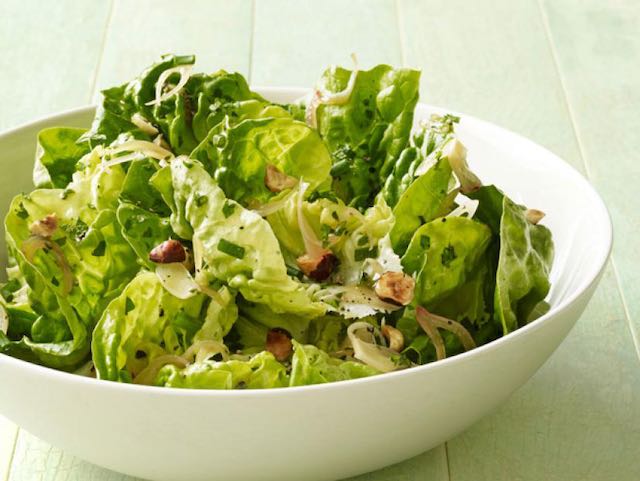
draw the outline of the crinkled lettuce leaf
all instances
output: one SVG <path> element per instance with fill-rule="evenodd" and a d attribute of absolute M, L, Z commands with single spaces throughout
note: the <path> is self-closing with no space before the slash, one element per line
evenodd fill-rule
<path fill-rule="evenodd" d="M 401 196 L 393 210 L 395 221 L 390 233 L 391 242 L 395 251 L 400 254 L 404 253 L 416 230 L 422 225 L 442 214 L 444 204 L 448 198 L 449 184 L 452 177 L 452 172 L 446 157 L 437 161 L 426 173 L 414 180 Z"/>
<path fill-rule="evenodd" d="M 353 361 L 344 361 L 336 358 L 330 357 L 327 353 L 312 345 L 303 345 L 293 340 L 294 351 L 291 368 L 290 381 L 290 386 L 298 386 L 333 382 L 371 376 L 379 373 L 379 371 L 371 367 L 361 363 Z"/>
<path fill-rule="evenodd" d="M 78 144 L 77 140 L 85 133 L 86 129 L 63 127 L 54 127 L 41 130 L 38 134 L 36 158 L 34 166 L 33 177 L 34 185 L 38 188 L 64 188 L 69 184 L 76 169 L 76 165 L 79 159 L 89 152 L 88 146 L 84 144 Z"/>
<path fill-rule="evenodd" d="M 353 89 L 347 101 L 341 104 L 319 104 L 316 113 L 318 130 L 331 151 L 334 161 L 332 172 L 334 190 L 341 199 L 358 207 L 368 207 L 391 171 L 396 161 L 407 144 L 412 126 L 414 108 L 418 99 L 420 71 L 408 69 L 394 69 L 387 65 L 378 65 L 370 70 L 358 72 Z M 319 89 L 330 94 L 346 90 L 352 72 L 346 69 L 333 67 L 324 72 L 318 84 Z"/>
<path fill-rule="evenodd" d="M 235 305 L 230 297 L 224 306 L 211 306 L 215 301 L 203 294 L 198 293 L 186 300 L 178 299 L 166 291 L 154 273 L 142 271 L 127 285 L 120 295 L 107 306 L 94 330 L 92 342 L 93 361 L 99 378 L 118 381 L 129 382 L 156 357 L 166 354 L 181 355 L 197 340 L 220 340 L 234 320 Z"/>
<path fill-rule="evenodd" d="M 458 123 L 460 118 L 447 114 L 442 116 L 434 114 L 426 124 L 420 127 L 418 131 L 413 134 L 410 145 L 404 149 L 394 166 L 392 172 L 387 178 L 381 192 L 389 206 L 395 207 L 402 195 L 419 175 L 421 169 L 425 167 L 431 162 L 435 162 L 444 145 L 451 139 L 454 133 L 454 124 Z"/>
<path fill-rule="evenodd" d="M 224 193 L 198 161 L 178 158 L 171 162 L 174 211 L 171 218 L 173 226 L 184 222 L 191 228 L 197 269 L 196 282 L 215 287 L 221 282 L 240 292 L 247 301 L 268 305 L 275 313 L 289 313 L 307 317 L 315 317 L 324 313 L 326 309 L 322 303 L 312 301 L 306 287 L 289 276 L 278 241 L 266 220 L 254 212 L 246 209 L 236 202 L 227 198 Z"/>
<path fill-rule="evenodd" d="M 525 324 L 535 306 L 546 297 L 550 288 L 549 275 L 553 259 L 554 251 L 551 233 L 545 226 L 531 224 L 524 216 L 525 209 L 504 196 L 500 226 L 500 248 L 498 266 L 496 277 L 495 306 L 497 317 L 502 323 L 504 334 L 513 331 L 520 325 Z"/>
<path fill-rule="evenodd" d="M 491 231 L 486 225 L 464 217 L 442 217 L 425 224 L 416 231 L 402 259 L 402 264 L 406 272 L 417 275 L 414 302 L 430 309 L 469 281 L 483 256 L 491 240 Z"/>
<path fill-rule="evenodd" d="M 237 360 L 231 360 L 222 362 L 208 361 L 192 364 L 184 368 L 180 369 L 173 365 L 167 365 L 160 370 L 154 384 L 158 386 L 197 389 L 261 389 L 286 387 L 289 383 L 289 378 L 286 367 L 277 361 L 271 353 L 264 351 L 252 356 L 249 361 Z"/>

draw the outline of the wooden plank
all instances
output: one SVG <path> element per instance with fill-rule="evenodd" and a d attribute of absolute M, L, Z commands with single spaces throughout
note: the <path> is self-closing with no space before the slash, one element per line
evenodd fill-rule
<path fill-rule="evenodd" d="M 128 477 L 121 474 L 106 470 L 80 460 L 57 449 L 42 441 L 21 429 L 16 445 L 14 459 L 10 475 L 10 481 L 115 481 L 135 481 L 135 478 Z"/>
<path fill-rule="evenodd" d="M 0 130 L 58 111 L 86 104 L 89 100 L 110 6 L 110 2 L 77 2 L 73 0 L 60 0 L 45 8 L 38 0 L 5 0 L 0 3 L 0 47 L 3 67 L 0 94 Z"/>
<path fill-rule="evenodd" d="M 503 407 L 448 444 L 451 477 L 456 480 L 627 479 L 634 468 L 638 473 L 637 447 L 640 443 L 639 419 L 640 383 L 636 375 L 638 367 L 631 336 L 626 326 L 625 311 L 613 271 L 608 269 L 596 296 L 575 330 L 541 371 Z M 456 1 L 432 1 L 428 3 L 408 0 L 400 3 L 407 63 L 423 67 L 425 74 L 423 91 L 427 101 L 486 118 L 526 135 L 558 153 L 580 170 L 586 172 L 564 93 L 545 31 L 545 22 L 535 1 L 513 3 L 507 0 L 470 2 Z"/>
<path fill-rule="evenodd" d="M 309 0 L 290 1 L 286 0 L 262 0 L 256 2 L 255 25 L 251 82 L 255 85 L 312 86 L 324 70 L 332 63 L 351 67 L 350 53 L 355 53 L 362 69 L 381 63 L 401 64 L 401 55 L 394 2 L 390 0 L 361 0 L 346 2 L 335 0 L 320 2 Z"/>
<path fill-rule="evenodd" d="M 634 322 L 637 349 L 640 356 L 640 253 L 640 249 L 628 247 L 637 243 L 640 236 L 640 219 L 636 189 L 640 173 L 640 70 L 640 3 L 634 0 L 627 0 L 605 3 L 594 0 L 542 1 L 544 16 L 548 25 L 561 76 L 565 86 L 577 133 L 590 177 L 603 196 L 611 212 L 616 238 L 613 249 L 613 256 L 630 319 Z"/>
<path fill-rule="evenodd" d="M 146 0 L 140 1 L 116 0 L 98 76 L 98 88 L 106 88 L 130 80 L 165 53 L 188 54 L 197 54 L 196 71 L 214 71 L 222 68 L 233 71 L 248 72 L 251 31 L 251 0 L 229 2 L 224 0 L 196 0 L 183 5 L 170 0 Z"/>
<path fill-rule="evenodd" d="M 448 473 L 446 453 L 444 444 L 428 452 L 422 454 L 402 463 L 391 466 L 375 472 L 366 474 L 343 481 L 425 481 L 423 480 L 435 481 L 449 479 Z"/>
<path fill-rule="evenodd" d="M 470 2 L 463 0 L 400 0 L 400 5 L 407 64 L 423 69 L 421 101 L 474 115 L 510 129 L 532 139 L 553 151 L 576 167 L 581 168 L 579 150 L 572 130 L 563 92 L 557 77 L 537 5 L 535 1 L 485 0 Z"/>
<path fill-rule="evenodd" d="M 5 481 L 7 478 L 12 460 L 18 429 L 15 425 L 5 418 L 0 415 L 0 480 Z"/>

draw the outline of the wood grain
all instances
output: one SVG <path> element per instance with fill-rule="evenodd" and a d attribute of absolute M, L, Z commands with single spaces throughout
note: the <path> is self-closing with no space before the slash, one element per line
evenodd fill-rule
<path fill-rule="evenodd" d="M 365 69 L 379 63 L 400 64 L 402 58 L 397 27 L 395 6 L 393 0 L 361 0 L 345 2 L 340 0 L 332 0 L 320 2 L 313 0 L 258 0 L 256 4 L 251 83 L 255 85 L 312 86 L 324 70 L 333 63 L 351 68 L 350 53 L 356 53 L 361 68 Z"/>
<path fill-rule="evenodd" d="M 58 111 L 88 104 L 94 80 L 94 75 L 102 47 L 103 35 L 110 8 L 110 1 L 98 2 L 79 2 L 72 0 L 60 0 L 45 8 L 38 0 L 3 0 L 0 4 L 0 50 L 2 54 L 2 71 L 0 79 L 0 104 L 3 108 L 0 117 L 0 130 Z"/>
<path fill-rule="evenodd" d="M 5 418 L 0 416 L 0 480 L 5 480 L 8 475 L 13 458 L 14 448 L 18 431 L 18 427 Z"/>
<path fill-rule="evenodd" d="M 105 88 L 125 82 L 139 74 L 145 67 L 158 60 L 161 55 L 166 53 L 187 54 L 197 54 L 196 71 L 213 71 L 221 68 L 248 74 L 251 31 L 251 0 L 242 0 L 230 2 L 223 0 L 198 0 L 189 2 L 188 7 L 170 0 L 116 0 L 106 39 L 104 51 L 98 74 L 98 88 Z"/>
<path fill-rule="evenodd" d="M 610 210 L 617 240 L 613 249 L 614 264 L 618 274 L 627 310 L 633 326 L 639 356 L 640 354 L 640 248 L 629 248 L 640 240 L 640 202 L 637 195 L 637 185 L 640 178 L 640 29 L 640 3 L 633 0 L 625 0 L 608 3 L 594 0 L 561 0 L 542 2 L 558 64 L 590 179 L 602 194 Z"/>

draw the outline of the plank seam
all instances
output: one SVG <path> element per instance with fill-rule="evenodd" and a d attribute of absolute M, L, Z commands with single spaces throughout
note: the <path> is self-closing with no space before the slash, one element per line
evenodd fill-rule
<path fill-rule="evenodd" d="M 402 18 L 400 4 L 400 0 L 395 0 L 394 3 L 395 7 L 396 21 L 396 25 L 398 32 L 399 45 L 401 62 L 402 66 L 405 67 L 407 66 L 406 51 L 404 31 L 404 24 Z"/>
<path fill-rule="evenodd" d="M 594 179 L 586 156 L 574 113 L 570 102 L 565 80 L 562 71 L 557 53 L 553 42 L 549 19 L 543 4 L 543 0 L 536 0 L 540 13 L 548 45 L 559 81 L 562 92 L 565 105 L 571 124 L 572 131 L 577 144 L 580 157 L 588 179 Z M 612 252 L 610 260 L 616 282 L 616 288 L 620 297 L 627 325 L 630 332 L 636 355 L 640 361 L 640 339 L 631 320 L 631 316 L 627 301 L 623 290 L 620 276 Z"/>
<path fill-rule="evenodd" d="M 89 102 L 93 104 L 93 99 L 96 93 L 97 83 L 99 76 L 104 57 L 104 51 L 105 51 L 108 34 L 112 22 L 114 9 L 114 5 L 116 0 L 111 0 L 109 5 L 109 9 L 101 42 L 100 46 L 100 50 L 93 77 L 90 92 Z"/>
<path fill-rule="evenodd" d="M 444 443 L 445 452 L 445 456 L 447 469 L 447 480 L 451 481 L 452 477 L 451 476 L 451 469 L 449 457 L 448 442 L 448 441 Z"/>
<path fill-rule="evenodd" d="M 13 462 L 15 457 L 15 453 L 17 448 L 18 439 L 20 428 L 16 428 L 14 435 L 13 443 L 11 448 L 11 452 L 9 458 L 6 471 L 2 479 L 5 481 L 9 481 L 11 477 L 11 473 L 13 469 Z"/>
<path fill-rule="evenodd" d="M 252 81 L 253 67 L 254 42 L 255 40 L 256 18 L 256 0 L 251 0 L 251 8 L 250 17 L 251 27 L 249 47 L 249 56 L 248 63 L 249 61 L 248 70 L 248 81 L 250 85 Z"/>

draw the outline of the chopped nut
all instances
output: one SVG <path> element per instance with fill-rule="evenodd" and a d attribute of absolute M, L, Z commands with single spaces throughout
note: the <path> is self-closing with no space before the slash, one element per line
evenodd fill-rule
<path fill-rule="evenodd" d="M 543 218 L 545 217 L 545 213 L 539 210 L 535 209 L 527 209 L 524 214 L 526 219 L 531 223 L 535 225 Z"/>
<path fill-rule="evenodd" d="M 389 344 L 389 348 L 394 351 L 399 352 L 404 348 L 404 338 L 402 332 L 396 328 L 392 326 L 388 325 L 384 325 L 381 329 L 381 333 L 387 340 Z"/>
<path fill-rule="evenodd" d="M 274 328 L 267 331 L 266 350 L 272 353 L 278 361 L 284 361 L 290 357 L 293 349 L 291 339 L 292 337 L 289 332 L 281 328 Z"/>
<path fill-rule="evenodd" d="M 165 264 L 171 263 L 184 262 L 187 258 L 185 249 L 179 241 L 170 238 L 169 240 L 165 241 L 152 249 L 149 255 L 149 260 L 156 263 Z"/>
<path fill-rule="evenodd" d="M 312 257 L 306 254 L 299 257 L 296 260 L 298 266 L 307 277 L 318 282 L 326 280 L 332 273 L 338 265 L 338 259 L 331 251 L 325 250 L 320 256 Z"/>
<path fill-rule="evenodd" d="M 264 181 L 267 188 L 272 192 L 277 193 L 289 188 L 293 188 L 297 183 L 297 179 L 289 176 L 281 171 L 273 165 L 267 163 L 265 174 Z"/>
<path fill-rule="evenodd" d="M 58 225 L 57 217 L 55 213 L 51 213 L 53 214 L 49 214 L 42 219 L 35 222 L 31 224 L 30 229 L 31 234 L 41 237 L 46 238 L 50 238 L 57 229 Z"/>
<path fill-rule="evenodd" d="M 401 272 L 384 272 L 375 285 L 375 291 L 380 299 L 401 305 L 409 305 L 413 299 L 414 293 L 415 283 L 414 279 L 410 276 Z"/>

